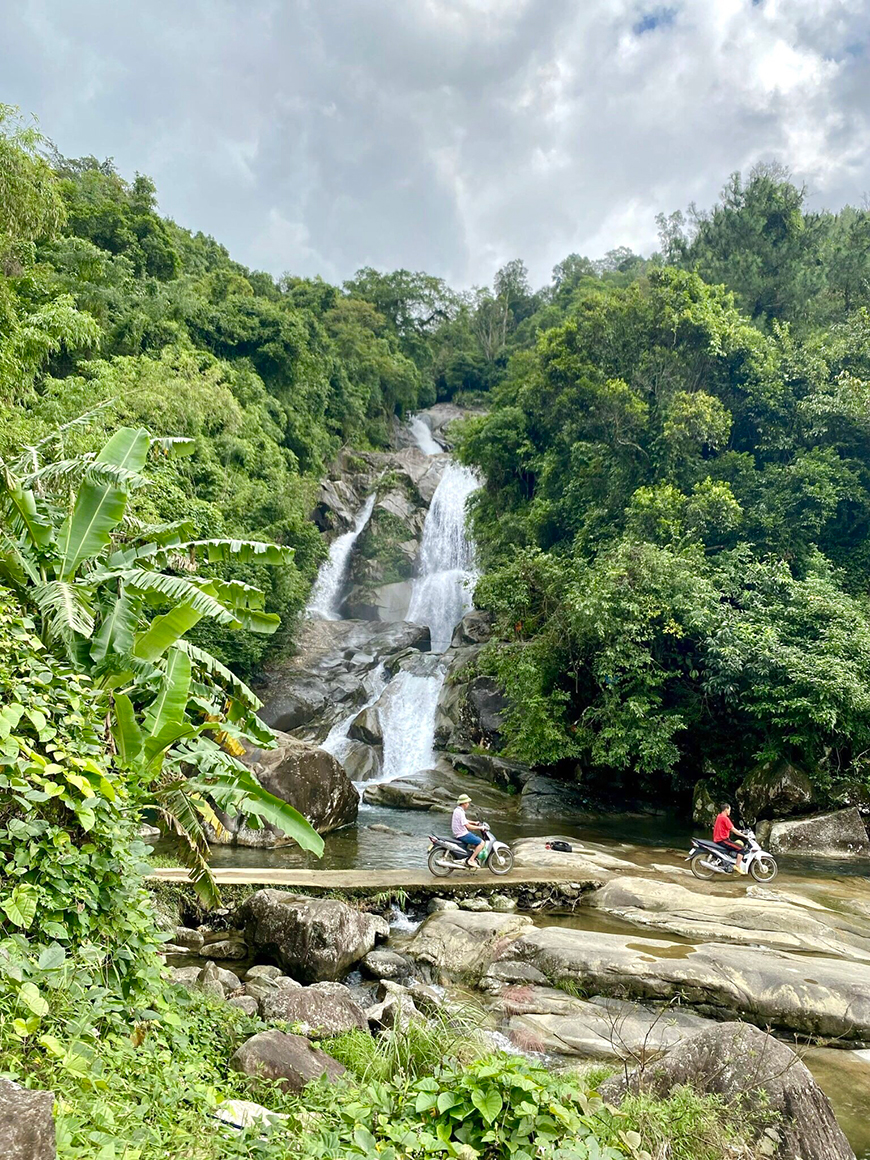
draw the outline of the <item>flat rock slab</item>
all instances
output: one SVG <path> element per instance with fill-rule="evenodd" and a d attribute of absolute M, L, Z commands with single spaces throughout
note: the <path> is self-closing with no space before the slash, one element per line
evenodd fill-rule
<path fill-rule="evenodd" d="M 404 950 L 413 960 L 424 962 L 449 975 L 477 978 L 510 946 L 511 942 L 532 926 L 531 919 L 523 915 L 454 910 L 436 912 L 426 920 Z"/>
<path fill-rule="evenodd" d="M 852 808 L 825 814 L 773 822 L 768 847 L 773 854 L 803 854 L 821 857 L 870 857 L 870 843 L 863 820 L 857 808 Z"/>
<path fill-rule="evenodd" d="M 590 904 L 610 915 L 650 928 L 706 942 L 730 942 L 751 945 L 761 944 L 781 950 L 796 950 L 835 955 L 839 957 L 870 961 L 870 919 L 841 914 L 815 903 L 762 888 L 736 896 L 713 895 L 709 891 L 688 889 L 681 884 L 621 876 L 612 880 L 591 896 Z"/>
<path fill-rule="evenodd" d="M 291 1024 L 301 1024 L 305 1035 L 314 1038 L 321 1038 L 345 1033 L 356 1029 L 367 1030 L 368 1024 L 362 1009 L 352 998 L 349 991 L 338 984 L 323 983 L 307 987 L 293 988 L 279 988 L 263 998 L 261 1008 L 263 1018 L 269 1021 L 283 1020 Z"/>
<path fill-rule="evenodd" d="M 706 1014 L 738 1014 L 751 1023 L 805 1034 L 854 1040 L 870 1039 L 870 964 L 716 943 L 695 947 L 662 941 L 554 927 L 526 929 L 499 957 L 529 961 L 553 982 L 571 981 L 588 991 L 625 999 L 667 1001 L 677 998 Z"/>
<path fill-rule="evenodd" d="M 513 843 L 514 865 L 517 869 L 534 868 L 550 868 L 568 871 L 575 871 L 580 874 L 606 874 L 631 872 L 648 873 L 647 868 L 614 855 L 606 847 L 559 835 L 555 836 L 523 838 Z M 572 848 L 571 853 L 547 848 L 547 844 L 555 841 L 567 842 Z"/>
<path fill-rule="evenodd" d="M 710 1026 L 711 1021 L 675 1005 L 657 1008 L 600 996 L 587 1001 L 575 999 L 558 990 L 545 987 L 514 987 L 501 994 L 502 1009 L 508 1014 L 507 1032 L 514 1044 L 521 1049 L 593 1059 L 640 1062 L 658 1057 L 666 1051 Z"/>

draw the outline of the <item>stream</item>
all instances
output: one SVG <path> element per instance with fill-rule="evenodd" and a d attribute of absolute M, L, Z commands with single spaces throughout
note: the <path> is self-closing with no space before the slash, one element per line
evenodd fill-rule
<path fill-rule="evenodd" d="M 436 716 L 447 668 L 445 655 L 456 627 L 470 607 L 475 574 L 474 549 L 464 530 L 467 499 L 480 485 L 476 475 L 447 456 L 424 416 L 414 416 L 406 429 L 415 446 L 444 467 L 425 517 L 406 620 L 430 628 L 431 652 L 419 654 L 390 675 L 381 667 L 371 669 L 361 681 L 365 699 L 335 721 L 320 744 L 342 762 L 356 744 L 347 735 L 361 709 L 376 706 L 382 735 L 382 759 L 378 771 L 356 788 L 413 777 L 423 787 L 455 789 L 456 779 L 435 746 Z M 642 871 L 682 867 L 693 828 L 667 815 L 627 815 L 598 817 L 564 812 L 542 816 L 524 807 L 520 795 L 510 796 L 470 777 L 463 783 L 474 799 L 475 816 L 486 816 L 501 839 L 511 843 L 524 838 L 552 836 L 597 843 Z M 319 860 L 295 847 L 260 849 L 214 846 L 211 860 L 215 867 L 358 869 L 425 869 L 428 834 L 449 832 L 449 810 L 393 808 L 361 802 L 357 823 L 327 834 L 324 856 Z M 809 1048 L 803 1057 L 830 1099 L 859 1160 L 870 1160 L 870 1051 Z M 859 898 L 870 916 L 869 865 L 865 862 L 780 858 L 779 887 L 828 904 L 829 896 Z M 374 492 L 361 505 L 351 529 L 335 539 L 313 589 L 307 612 L 310 619 L 340 620 L 355 545 L 370 521 L 376 500 Z M 581 906 L 572 914 L 546 914 L 546 924 L 623 934 L 639 941 L 652 937 L 672 943 L 676 955 L 692 952 L 690 940 L 650 932 Z M 393 929 L 398 945 L 414 925 L 405 915 Z M 739 884 L 716 882 L 705 887 L 716 893 Z M 479 873 L 478 886 L 498 881 Z"/>

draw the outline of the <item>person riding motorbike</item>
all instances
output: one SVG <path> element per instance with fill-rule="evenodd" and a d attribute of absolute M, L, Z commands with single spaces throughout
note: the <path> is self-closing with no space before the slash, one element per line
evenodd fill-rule
<path fill-rule="evenodd" d="M 481 822 L 468 820 L 466 810 L 473 803 L 468 794 L 461 794 L 457 799 L 457 803 L 452 816 L 452 831 L 454 836 L 471 850 L 466 863 L 468 867 L 475 870 L 479 869 L 477 857 L 485 844 L 484 840 L 477 834 L 473 833 L 474 830 L 481 831 L 483 827 Z"/>
<path fill-rule="evenodd" d="M 713 830 L 713 842 L 730 855 L 737 851 L 736 870 L 740 873 L 746 875 L 747 871 L 742 862 L 743 852 L 747 849 L 748 844 L 742 834 L 734 826 L 730 818 L 731 808 L 730 803 L 723 803 L 715 820 Z M 733 836 L 738 841 L 731 841 Z"/>

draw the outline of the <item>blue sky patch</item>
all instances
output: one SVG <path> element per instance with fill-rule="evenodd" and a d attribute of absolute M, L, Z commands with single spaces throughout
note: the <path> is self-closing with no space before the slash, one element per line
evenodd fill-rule
<path fill-rule="evenodd" d="M 633 26 L 633 32 L 639 36 L 674 23 L 677 12 L 676 7 L 660 7 L 644 13 Z"/>

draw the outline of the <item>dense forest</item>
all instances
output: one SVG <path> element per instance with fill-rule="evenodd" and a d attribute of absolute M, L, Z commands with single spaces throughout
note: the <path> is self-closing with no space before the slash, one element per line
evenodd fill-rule
<path fill-rule="evenodd" d="M 477 411 L 454 430 L 458 454 L 485 479 L 471 510 L 481 569 L 475 602 L 495 615 L 496 634 L 481 662 L 508 693 L 507 755 L 560 769 L 600 792 L 679 801 L 701 774 L 730 791 L 753 762 L 784 757 L 807 767 L 823 798 L 858 800 L 870 782 L 870 211 L 811 211 L 807 193 L 772 165 L 730 180 L 716 206 L 660 218 L 661 252 L 645 259 L 621 248 L 596 261 L 570 254 L 537 291 L 519 259 L 501 268 L 490 287 L 458 292 L 424 272 L 361 270 L 344 285 L 246 270 L 216 241 L 161 216 L 151 180 L 120 175 L 110 161 L 62 158 L 14 109 L 0 106 L 0 966 L 0 1038 L 5 1073 L 58 1091 L 61 1155 L 143 1158 L 186 1146 L 194 1156 L 280 1154 L 250 1141 L 218 1153 L 203 1113 L 227 1079 L 223 1060 L 257 1021 L 161 984 L 152 909 L 141 886 L 145 848 L 136 836 L 144 810 L 181 835 L 203 894 L 209 893 L 204 830 L 214 803 L 275 822 L 316 852 L 320 840 L 293 809 L 262 793 L 237 759 L 240 741 L 263 736 L 248 679 L 288 648 L 325 546 L 310 517 L 320 480 L 340 447 L 387 447 L 395 417 L 446 399 Z M 517 1082 L 542 1108 L 558 1106 L 594 1156 L 639 1156 L 629 1117 L 614 1127 L 557 1083 L 526 1071 Z M 424 1129 L 406 1108 L 411 1083 L 427 1084 L 442 1044 L 430 1042 L 363 1100 L 402 1119 L 395 1140 Z M 320 1091 L 321 1156 L 374 1155 L 342 1103 Z M 719 1157 L 717 1108 L 676 1109 L 689 1148 L 702 1113 L 711 1157 Z M 481 1066 L 482 1085 L 524 1069 L 517 1063 Z M 289 1097 L 279 1106 L 308 1121 Z"/>

